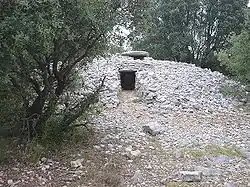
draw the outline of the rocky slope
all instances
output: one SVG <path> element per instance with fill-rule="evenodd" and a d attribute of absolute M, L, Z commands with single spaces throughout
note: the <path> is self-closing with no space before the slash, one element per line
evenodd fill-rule
<path fill-rule="evenodd" d="M 250 169 L 249 165 L 250 153 L 250 119 L 249 115 L 236 107 L 238 103 L 232 98 L 223 96 L 220 90 L 224 87 L 235 86 L 239 84 L 229 80 L 220 73 L 200 68 L 190 64 L 165 61 L 159 61 L 148 58 L 142 61 L 119 56 L 108 59 L 98 59 L 89 69 L 87 85 L 95 85 L 101 76 L 107 76 L 104 92 L 101 96 L 101 101 L 106 105 L 103 114 L 93 119 L 97 131 L 104 136 L 100 141 L 100 145 L 96 145 L 96 149 L 111 155 L 119 155 L 128 162 L 124 165 L 124 171 L 123 176 L 132 176 L 124 179 L 123 186 L 159 186 L 167 184 L 181 186 L 180 182 L 199 182 L 194 184 L 200 186 L 250 186 Z M 125 92 L 120 90 L 119 69 L 129 69 L 136 70 L 136 90 L 132 92 Z M 98 74 L 94 73 L 98 69 Z"/>

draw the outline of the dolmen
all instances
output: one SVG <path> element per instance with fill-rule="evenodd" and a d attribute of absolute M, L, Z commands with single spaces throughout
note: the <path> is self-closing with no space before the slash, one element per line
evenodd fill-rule
<path fill-rule="evenodd" d="M 133 60 L 141 59 L 139 60 L 144 60 L 145 57 L 149 57 L 149 53 L 145 51 L 128 51 L 130 52 L 125 52 L 120 55 L 125 56 L 133 57 L 135 59 Z"/>

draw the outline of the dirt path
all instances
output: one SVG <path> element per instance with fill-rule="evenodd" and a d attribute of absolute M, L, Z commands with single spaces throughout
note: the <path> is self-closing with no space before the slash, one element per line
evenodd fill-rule
<path fill-rule="evenodd" d="M 69 144 L 68 147 L 73 147 L 61 151 L 58 157 L 48 158 L 36 165 L 30 165 L 16 161 L 9 165 L 0 168 L 0 186 L 18 186 L 25 187 L 40 186 L 57 187 L 62 186 L 97 187 L 108 186 L 106 187 L 131 186 L 151 187 L 166 186 L 202 186 L 241 187 L 250 186 L 250 128 L 249 124 L 250 118 L 249 114 L 245 113 L 239 114 L 233 112 L 223 113 L 185 113 L 169 111 L 165 110 L 162 114 L 155 108 L 148 108 L 142 100 L 138 97 L 134 91 L 124 91 L 119 94 L 120 105 L 116 108 L 106 109 L 92 120 L 94 130 L 94 134 L 90 134 L 89 141 L 86 145 L 82 144 L 76 147 Z M 180 175 L 180 171 L 201 171 L 203 175 L 200 182 L 186 182 Z M 161 133 L 154 136 L 143 130 L 145 126 L 153 123 L 159 125 Z M 75 167 L 71 165 L 71 161 L 76 161 L 80 159 L 81 167 Z M 14 180 L 9 185 L 6 183 L 9 179 Z"/>

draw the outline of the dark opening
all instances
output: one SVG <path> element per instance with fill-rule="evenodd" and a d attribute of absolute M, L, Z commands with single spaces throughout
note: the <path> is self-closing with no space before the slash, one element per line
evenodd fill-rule
<path fill-rule="evenodd" d="M 121 70 L 119 71 L 120 73 L 121 86 L 123 90 L 134 90 L 135 88 L 135 83 L 136 71 L 130 70 Z"/>
<path fill-rule="evenodd" d="M 144 60 L 144 56 L 134 56 L 134 60 L 141 59 L 139 60 Z"/>

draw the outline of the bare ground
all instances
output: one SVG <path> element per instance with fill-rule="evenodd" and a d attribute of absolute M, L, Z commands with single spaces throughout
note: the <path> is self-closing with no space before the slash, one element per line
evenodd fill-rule
<path fill-rule="evenodd" d="M 94 133 L 89 134 L 89 140 L 87 143 L 75 145 L 69 144 L 57 154 L 46 157 L 47 159 L 43 163 L 35 164 L 30 164 L 13 158 L 10 163 L 0 167 L 0 186 L 18 186 L 22 187 L 43 186 L 53 187 L 66 186 L 80 186 L 99 187 L 106 186 L 110 187 L 127 186 L 225 186 L 250 186 L 250 158 L 248 154 L 250 151 L 250 117 L 249 113 L 243 112 L 213 113 L 209 115 L 201 112 L 197 113 L 183 113 L 167 111 L 161 113 L 147 108 L 143 102 L 137 97 L 135 92 L 120 92 L 120 99 L 121 102 L 118 108 L 110 109 L 106 109 L 98 116 L 93 121 L 93 127 Z M 179 178 L 178 173 L 182 170 L 202 170 L 204 174 L 201 182 L 186 183 Z M 142 126 L 153 121 L 157 121 L 165 127 L 166 131 L 164 134 L 153 136 L 142 132 Z M 70 166 L 70 161 L 83 158 L 82 168 L 75 168 Z M 129 155 L 128 147 L 132 147 L 132 150 L 141 152 L 134 156 Z"/>

